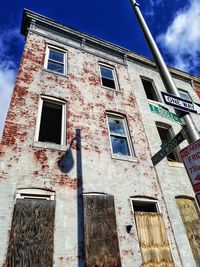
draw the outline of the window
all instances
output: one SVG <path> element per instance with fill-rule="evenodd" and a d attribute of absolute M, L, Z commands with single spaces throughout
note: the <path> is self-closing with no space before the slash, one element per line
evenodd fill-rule
<path fill-rule="evenodd" d="M 114 68 L 103 65 L 100 65 L 100 69 L 101 81 L 102 86 L 112 89 L 118 90 L 118 86 L 116 76 L 115 70 Z"/>
<path fill-rule="evenodd" d="M 159 101 L 158 95 L 157 95 L 155 87 L 152 81 L 144 78 L 141 78 L 142 82 L 147 98 L 151 100 L 158 101 Z"/>
<path fill-rule="evenodd" d="M 180 97 L 186 100 L 192 101 L 192 100 L 188 92 L 180 89 L 178 89 L 178 90 Z"/>
<path fill-rule="evenodd" d="M 66 74 L 66 51 L 61 50 L 51 47 L 48 46 L 47 48 L 46 55 L 45 64 L 45 68 L 54 72 L 60 73 L 62 74 Z"/>
<path fill-rule="evenodd" d="M 108 124 L 110 136 L 110 141 L 111 145 L 112 153 L 116 155 L 128 156 L 132 156 L 132 151 L 130 142 L 130 138 L 128 134 L 128 129 L 127 124 L 125 118 L 121 116 L 117 116 L 110 114 L 107 115 L 108 120 Z"/>
<path fill-rule="evenodd" d="M 85 249 L 85 256 L 86 266 L 90 267 L 94 266 L 117 267 L 121 267 L 121 262 L 119 249 L 116 220 L 114 200 L 114 196 L 110 195 L 96 193 L 96 194 L 83 194 L 84 213 L 84 227 Z"/>
<path fill-rule="evenodd" d="M 54 144 L 65 145 L 65 129 L 66 107 L 65 102 L 54 98 L 48 97 L 42 97 L 40 101 L 39 110 L 39 115 L 37 127 L 36 132 L 36 141 L 43 142 L 53 143 Z"/>
<path fill-rule="evenodd" d="M 158 210 L 157 203 L 155 202 L 147 201 L 143 202 L 145 201 L 133 201 L 133 208 L 135 212 L 157 212 Z"/>
<path fill-rule="evenodd" d="M 6 266 L 53 266 L 54 227 L 55 209 L 55 200 L 51 199 L 52 198 L 47 199 L 46 194 L 52 195 L 54 192 L 42 192 L 44 190 L 40 190 L 42 195 L 37 196 L 37 190 L 32 189 L 36 195 L 26 194 L 26 197 L 21 197 L 16 199 L 16 203 L 14 207 L 11 229 L 12 234 L 9 237 L 9 241 L 6 262 Z M 25 194 L 25 190 L 23 190 Z"/>
<path fill-rule="evenodd" d="M 139 242 L 144 266 L 152 266 L 156 267 L 163 266 L 174 266 L 172 256 L 168 239 L 166 234 L 163 217 L 163 214 L 159 212 L 157 202 L 152 200 L 132 199 L 132 206 L 134 213 L 134 215 Z"/>
<path fill-rule="evenodd" d="M 157 128 L 162 144 L 161 143 L 161 148 L 167 144 L 173 137 L 172 130 L 170 126 L 161 124 L 157 124 Z M 174 149 L 172 152 L 167 155 L 168 162 L 169 161 L 181 162 L 180 158 L 179 158 L 177 149 Z"/>
<path fill-rule="evenodd" d="M 200 225 L 199 223 L 200 219 L 200 215 L 196 204 L 194 200 L 194 199 L 185 198 L 181 197 L 177 197 L 176 200 L 180 213 L 188 238 L 194 257 L 195 261 L 199 264 L 200 264 Z"/>

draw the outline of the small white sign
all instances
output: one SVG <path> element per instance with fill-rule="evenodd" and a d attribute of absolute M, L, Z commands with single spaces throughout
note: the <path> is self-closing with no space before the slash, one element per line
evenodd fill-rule
<path fill-rule="evenodd" d="M 191 144 L 185 148 L 180 151 L 180 154 L 182 158 L 184 164 L 190 179 L 194 189 L 195 193 L 200 193 L 200 138 L 199 140 Z"/>

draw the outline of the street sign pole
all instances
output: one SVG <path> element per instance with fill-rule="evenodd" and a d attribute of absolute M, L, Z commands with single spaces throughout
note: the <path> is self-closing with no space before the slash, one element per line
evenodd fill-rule
<path fill-rule="evenodd" d="M 134 0 L 130 0 L 133 8 L 138 20 L 143 32 L 150 49 L 154 58 L 157 67 L 167 92 L 179 97 L 179 93 L 177 89 L 169 71 L 163 59 L 159 50 L 143 17 L 141 13 L 139 8 L 139 4 Z M 200 135 L 190 115 L 186 114 L 183 119 L 184 119 L 185 125 L 185 131 L 187 138 L 188 142 L 191 143 L 199 139 Z M 180 112 L 176 111 L 178 115 Z"/>

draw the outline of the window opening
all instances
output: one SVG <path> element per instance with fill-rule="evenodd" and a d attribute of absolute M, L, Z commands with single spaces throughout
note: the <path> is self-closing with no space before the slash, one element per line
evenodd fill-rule
<path fill-rule="evenodd" d="M 101 81 L 103 86 L 114 89 L 116 89 L 116 80 L 114 70 L 115 69 L 104 66 L 100 66 Z"/>
<path fill-rule="evenodd" d="M 157 129 L 162 143 L 161 146 L 161 148 L 165 146 L 172 138 L 172 135 L 169 128 L 163 126 L 157 125 Z M 174 149 L 171 153 L 167 155 L 167 160 L 170 161 L 181 162 L 176 149 Z"/>
<path fill-rule="evenodd" d="M 154 86 L 152 81 L 142 78 L 142 80 L 141 78 L 142 82 L 147 98 L 151 100 L 158 101 L 159 101 L 157 94 L 156 94 Z"/>
<path fill-rule="evenodd" d="M 62 118 L 62 104 L 59 104 L 43 100 L 42 112 L 41 117 L 40 127 L 39 134 L 39 141 L 44 142 L 50 142 L 58 144 L 61 144 L 61 138 Z"/>
<path fill-rule="evenodd" d="M 108 115 L 108 124 L 109 128 L 111 145 L 112 149 L 112 153 L 115 154 L 126 156 L 130 156 L 131 154 L 130 144 L 129 143 L 127 130 L 127 126 L 125 122 L 125 119 L 121 117 L 111 116 L 113 115 Z"/>
<path fill-rule="evenodd" d="M 137 211 L 140 212 L 158 212 L 157 207 L 157 203 L 155 202 L 148 202 L 150 201 L 146 202 L 138 201 L 133 201 L 133 203 L 132 203 L 134 211 L 137 212 Z"/>

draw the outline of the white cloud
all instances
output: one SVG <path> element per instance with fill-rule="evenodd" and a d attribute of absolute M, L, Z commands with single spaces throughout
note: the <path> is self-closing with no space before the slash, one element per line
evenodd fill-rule
<path fill-rule="evenodd" d="M 11 53 L 13 42 L 19 41 L 19 38 L 21 38 L 19 34 L 19 30 L 13 29 L 9 29 L 2 31 L 0 34 L 0 138 L 1 138 L 6 116 L 8 109 L 13 88 L 16 75 L 16 65 L 14 61 L 12 53 Z"/>
<path fill-rule="evenodd" d="M 163 6 L 164 4 L 163 0 L 148 0 L 149 5 L 148 3 L 147 6 L 147 7 L 145 11 L 145 15 L 148 16 L 153 17 L 155 14 L 154 10 L 156 6 Z"/>
<path fill-rule="evenodd" d="M 189 72 L 195 72 L 195 70 L 199 65 L 200 45 L 200 0 L 190 0 L 189 6 L 184 9 L 179 11 L 175 16 L 172 22 L 168 27 L 166 33 L 161 34 L 157 39 L 163 50 L 172 56 L 173 60 L 172 64 L 176 67 Z"/>

